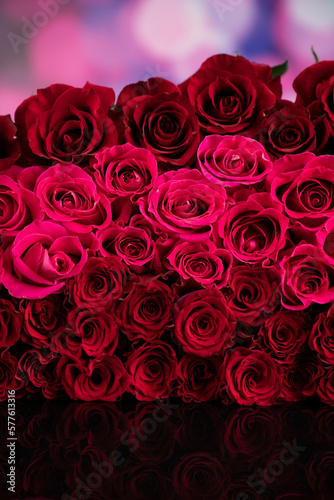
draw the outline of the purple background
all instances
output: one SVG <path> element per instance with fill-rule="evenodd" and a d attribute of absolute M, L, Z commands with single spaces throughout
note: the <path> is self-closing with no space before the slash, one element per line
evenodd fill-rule
<path fill-rule="evenodd" d="M 17 105 L 25 98 L 35 93 L 37 89 L 58 82 L 81 86 L 88 80 L 94 83 L 110 86 L 117 92 L 126 84 L 158 75 L 179 83 L 197 69 L 203 60 L 211 55 L 224 52 L 234 54 L 238 51 L 248 59 L 273 65 L 289 59 L 289 72 L 283 79 L 285 98 L 294 98 L 291 82 L 301 70 L 315 61 L 309 47 L 313 45 L 320 59 L 334 59 L 334 0 L 28 0 L 1 0 L 0 9 L 1 40 L 0 103 L 0 114 L 13 113 Z"/>

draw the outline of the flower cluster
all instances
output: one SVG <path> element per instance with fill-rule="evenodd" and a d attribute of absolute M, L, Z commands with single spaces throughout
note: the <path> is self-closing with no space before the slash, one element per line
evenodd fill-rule
<path fill-rule="evenodd" d="M 158 77 L 126 86 L 115 101 L 114 90 L 87 83 L 82 89 L 59 84 L 40 90 L 16 109 L 14 124 L 9 116 L 0 117 L 0 283 L 0 399 L 5 398 L 7 389 L 17 390 L 19 395 L 41 392 L 48 399 L 64 393 L 74 400 L 117 401 L 126 392 L 145 402 L 177 396 L 190 403 L 219 399 L 227 403 L 270 405 L 284 400 L 295 401 L 317 394 L 325 403 L 334 404 L 334 123 L 334 61 L 319 62 L 303 71 L 293 83 L 298 96 L 295 103 L 281 99 L 280 77 L 268 66 L 249 62 L 241 56 L 217 55 L 206 60 L 197 72 L 179 86 Z"/>

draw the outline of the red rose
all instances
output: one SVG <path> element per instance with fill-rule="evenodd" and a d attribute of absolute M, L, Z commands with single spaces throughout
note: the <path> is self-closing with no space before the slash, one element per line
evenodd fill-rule
<path fill-rule="evenodd" d="M 176 243 L 166 257 L 169 263 L 169 267 L 177 271 L 182 279 L 187 280 L 192 279 L 204 287 L 208 287 L 215 286 L 220 288 L 226 285 L 229 277 L 230 270 L 232 263 L 232 256 L 229 251 L 221 248 L 218 249 L 212 241 L 208 240 L 206 242 L 196 243 L 182 242 L 182 240 Z"/>
<path fill-rule="evenodd" d="M 271 107 L 275 104 L 276 98 L 281 96 L 281 90 L 279 79 L 271 80 L 271 70 L 268 66 L 251 63 L 241 56 L 232 56 L 224 54 L 220 54 L 211 57 L 204 62 L 196 73 L 180 86 L 185 95 L 188 95 L 191 102 L 194 106 L 199 119 L 200 127 L 205 134 L 241 134 L 245 136 L 253 137 L 261 130 L 264 119 L 264 110 Z"/>
<path fill-rule="evenodd" d="M 20 144 L 18 140 L 14 138 L 16 133 L 16 127 L 13 123 L 9 114 L 4 116 L 0 116 L 0 171 L 4 171 L 12 166 L 20 156 Z"/>
<path fill-rule="evenodd" d="M 77 88 L 67 85 L 57 84 L 37 91 L 37 94 L 25 100 L 17 109 L 15 115 L 15 122 L 18 129 L 17 134 L 23 149 L 22 162 L 29 160 L 37 164 L 36 157 L 48 164 L 55 162 L 74 164 L 79 164 L 98 152 L 110 147 L 117 143 L 118 134 L 115 126 L 108 114 L 114 102 L 115 95 L 112 89 L 87 83 L 83 88 Z"/>
<path fill-rule="evenodd" d="M 98 192 L 95 184 L 89 175 L 80 167 L 73 165 L 64 165 L 59 164 L 48 168 L 37 178 L 34 191 L 39 200 L 41 208 L 50 219 L 60 222 L 70 230 L 74 232 L 89 232 L 96 228 L 103 228 L 110 224 L 111 220 L 111 215 L 110 202 L 103 194 Z M 23 174 L 26 179 L 29 174 L 30 168 L 24 170 Z"/>
<path fill-rule="evenodd" d="M 185 167 L 194 163 L 199 140 L 198 121 L 193 108 L 186 96 L 182 96 L 178 88 L 172 84 L 162 82 L 162 86 L 152 91 L 152 86 L 147 82 L 147 93 L 143 92 L 137 97 L 126 99 L 124 89 L 117 103 L 123 102 L 123 107 L 125 130 L 125 140 L 135 145 L 146 149 L 155 155 L 158 164 L 165 169 Z"/>
<path fill-rule="evenodd" d="M 296 357 L 300 352 L 304 351 L 307 345 L 306 343 L 309 333 L 303 315 L 289 311 L 281 310 L 264 319 L 258 334 L 258 339 L 256 342 L 259 348 L 274 357 L 278 362 L 286 364 L 293 363 Z"/>
<path fill-rule="evenodd" d="M 54 399 L 62 388 L 61 382 L 57 373 L 57 364 L 59 360 L 59 355 L 55 353 L 42 352 L 38 350 L 30 350 L 24 352 L 19 361 L 18 366 L 18 373 L 21 379 L 25 382 L 25 386 L 28 393 L 35 394 L 42 391 L 43 396 L 48 399 Z"/>
<path fill-rule="evenodd" d="M 262 351 L 252 350 L 242 347 L 239 347 L 227 353 L 224 362 L 222 370 L 222 379 L 226 384 L 226 389 L 228 394 L 232 400 L 240 404 L 251 405 L 256 403 L 261 406 L 271 405 L 276 402 L 281 393 L 283 380 L 283 373 L 280 367 L 273 359 L 270 355 Z"/>
<path fill-rule="evenodd" d="M 203 140 L 198 149 L 198 158 L 200 169 L 204 176 L 210 180 L 223 186 L 232 188 L 241 185 L 247 186 L 261 182 L 272 168 L 272 163 L 263 146 L 258 142 L 252 139 L 241 136 L 232 136 L 210 135 Z"/>
<path fill-rule="evenodd" d="M 87 262 L 80 272 L 68 285 L 71 296 L 75 304 L 79 307 L 106 307 L 111 305 L 115 299 L 121 297 L 124 289 L 129 282 L 130 276 L 127 266 L 123 263 L 114 255 L 109 257 L 91 257 Z"/>
<path fill-rule="evenodd" d="M 150 342 L 159 339 L 168 327 L 170 328 L 172 324 L 172 314 L 175 295 L 168 285 L 155 279 L 147 282 L 136 284 L 132 292 L 123 300 L 119 301 L 116 308 L 116 317 L 119 327 L 126 335 L 130 341 L 134 341 L 138 339 L 143 339 Z"/>
<path fill-rule="evenodd" d="M 52 347 L 55 351 L 78 358 L 85 354 L 91 357 L 95 357 L 106 354 L 110 355 L 113 354 L 117 346 L 119 335 L 117 324 L 112 314 L 99 309 L 89 310 L 80 310 L 72 309 L 67 316 L 68 325 L 66 329 L 53 336 Z"/>
<path fill-rule="evenodd" d="M 53 337 L 59 332 L 63 332 L 66 324 L 66 315 L 64 312 L 64 296 L 52 294 L 44 298 L 30 301 L 24 300 L 20 302 L 20 310 L 23 314 L 23 329 L 21 335 L 23 341 L 39 349 L 50 346 Z"/>
<path fill-rule="evenodd" d="M 267 259 L 277 260 L 278 252 L 285 246 L 286 233 L 289 223 L 288 219 L 283 213 L 282 206 L 278 203 L 273 201 L 269 193 L 262 192 L 250 195 L 246 201 L 242 201 L 237 203 L 228 210 L 219 221 L 219 234 L 223 241 L 225 248 L 231 251 L 235 258 L 243 262 L 254 263 L 261 262 Z"/>
<path fill-rule="evenodd" d="M 330 405 L 334 405 L 334 368 L 332 367 L 325 371 L 323 375 L 318 382 L 318 386 L 316 390 L 317 394 L 322 402 Z"/>
<path fill-rule="evenodd" d="M 12 178 L 8 175 L 12 169 L 11 169 L 4 174 L 0 176 L 0 204 L 1 208 L 0 217 L 0 232 L 3 243 L 7 245 L 12 242 L 13 238 L 17 235 L 20 230 L 34 221 L 41 221 L 45 216 L 39 205 L 39 201 L 36 195 L 29 190 L 22 187 Z"/>
<path fill-rule="evenodd" d="M 92 401 L 98 400 L 105 401 L 114 401 L 118 400 L 128 387 L 128 377 L 122 363 L 117 356 L 105 356 L 93 358 L 83 364 L 71 358 L 63 357 L 59 360 L 57 368 L 57 373 L 60 378 L 65 390 L 71 399 L 77 400 Z"/>
<path fill-rule="evenodd" d="M 96 245 L 96 240 L 93 234 L 85 234 L 75 235 L 59 224 L 52 222 L 40 222 L 36 221 L 25 227 L 16 237 L 14 241 L 5 251 L 3 257 L 3 269 L 2 280 L 4 285 L 12 296 L 20 298 L 37 299 L 45 297 L 51 293 L 58 292 L 64 285 L 65 280 L 79 273 L 88 259 L 88 251 Z"/>
<path fill-rule="evenodd" d="M 317 131 L 318 143 L 318 150 L 322 150 L 327 145 L 329 138 L 333 139 L 334 115 L 333 101 L 334 81 L 334 61 L 322 61 L 312 65 L 301 72 L 295 79 L 293 83 L 293 87 L 297 94 L 296 103 L 306 106 L 311 115 Z"/>
<path fill-rule="evenodd" d="M 301 310 L 306 308 L 313 303 L 324 304 L 329 302 L 334 299 L 334 268 L 328 261 L 324 252 L 316 246 L 302 243 L 292 248 L 287 255 L 284 256 L 280 263 L 282 271 L 282 304 L 285 308 L 295 310 Z"/>
<path fill-rule="evenodd" d="M 252 267 L 246 264 L 233 266 L 229 283 L 230 289 L 230 295 L 228 299 L 228 305 L 231 311 L 239 322 L 249 325 L 255 326 L 261 324 L 267 315 L 271 313 L 277 306 L 280 300 L 280 296 L 278 291 L 279 279 L 272 271 L 258 267 Z"/>
<path fill-rule="evenodd" d="M 305 152 L 298 155 L 287 155 L 275 162 L 273 170 L 267 178 L 272 198 L 282 204 L 286 213 L 292 222 L 301 226 L 308 230 L 313 231 L 322 228 L 325 222 L 334 215 L 334 157 L 329 155 L 316 157 L 314 154 Z"/>
<path fill-rule="evenodd" d="M 153 226 L 174 236 L 191 241 L 199 241 L 206 240 L 212 232 L 212 226 L 225 210 L 227 197 L 224 188 L 206 179 L 201 173 L 195 170 L 182 169 L 178 171 L 170 171 L 158 177 L 147 197 L 139 198 L 139 208 L 141 212 Z"/>
<path fill-rule="evenodd" d="M 284 380 L 282 390 L 282 397 L 288 401 L 298 401 L 314 395 L 317 389 L 318 383 L 323 379 L 321 378 L 324 372 L 322 367 L 316 358 L 312 356 L 306 355 L 298 359 L 292 364 L 288 364 L 284 366 Z"/>
<path fill-rule="evenodd" d="M 139 401 L 152 401 L 158 398 L 164 399 L 168 397 L 170 393 L 172 383 L 175 377 L 176 360 L 176 356 L 172 347 L 164 342 L 158 341 L 154 341 L 150 343 L 146 343 L 140 347 L 134 350 L 127 360 L 126 366 L 130 379 L 129 392 L 135 395 Z"/>
<path fill-rule="evenodd" d="M 273 108 L 268 113 L 259 136 L 261 144 L 265 147 L 269 154 L 274 158 L 280 157 L 286 154 L 297 154 L 306 151 L 314 151 L 316 147 L 316 135 L 315 128 L 310 118 L 310 114 L 303 106 L 295 104 L 285 100 L 279 100 Z"/>
<path fill-rule="evenodd" d="M 327 364 L 334 364 L 334 308 L 333 304 L 326 313 L 320 313 L 316 321 L 313 325 L 310 336 L 308 341 L 309 347 L 318 353 L 322 361 Z"/>
<path fill-rule="evenodd" d="M 211 289 L 206 289 L 191 293 L 185 296 L 176 304 L 175 319 L 175 329 L 174 331 L 175 339 L 182 347 L 185 352 L 202 356 L 210 356 L 214 354 L 222 354 L 227 348 L 233 344 L 232 337 L 235 330 L 235 322 L 233 316 L 230 311 L 223 294 L 215 288 Z"/>
<path fill-rule="evenodd" d="M 130 220 L 128 226 L 123 227 L 117 224 L 103 230 L 97 232 L 97 237 L 100 244 L 99 253 L 104 257 L 116 255 L 124 261 L 128 265 L 130 269 L 139 274 L 149 270 L 156 255 L 156 250 L 151 228 L 150 228 L 147 220 L 142 215 L 135 215 Z"/>
<path fill-rule="evenodd" d="M 139 196 L 147 192 L 152 187 L 152 183 L 156 178 L 158 174 L 157 163 L 153 154 L 146 149 L 136 147 L 128 143 L 123 145 L 119 145 L 103 151 L 95 155 L 95 160 L 92 164 L 94 171 L 94 176 L 97 184 L 109 198 L 113 199 L 119 197 L 129 197 L 134 200 Z"/>
<path fill-rule="evenodd" d="M 199 403 L 216 399 L 218 394 L 219 384 L 218 374 L 221 363 L 221 359 L 217 357 L 212 356 L 209 358 L 205 358 L 193 355 L 185 355 L 180 360 L 176 368 L 176 392 L 178 397 L 182 397 L 182 400 L 188 403 L 192 401 Z"/>

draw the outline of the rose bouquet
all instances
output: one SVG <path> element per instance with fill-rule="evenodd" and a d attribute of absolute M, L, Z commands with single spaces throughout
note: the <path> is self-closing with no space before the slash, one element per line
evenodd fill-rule
<path fill-rule="evenodd" d="M 250 62 L 240 56 L 219 55 L 208 58 L 194 75 L 178 86 L 159 77 L 126 86 L 115 101 L 114 90 L 88 83 L 82 89 L 59 84 L 41 90 L 18 106 L 13 123 L 9 116 L 0 117 L 0 220 L 1 242 L 0 265 L 0 398 L 5 399 L 7 390 L 17 390 L 17 397 L 41 392 L 48 399 L 66 393 L 71 399 L 117 401 L 125 392 L 144 402 L 173 396 L 193 403 L 217 399 L 227 403 L 269 405 L 286 401 L 296 401 L 316 394 L 323 402 L 334 404 L 334 139 L 334 61 L 317 62 L 295 78 L 296 102 L 282 99 L 280 77 L 287 65 L 273 67 Z"/>

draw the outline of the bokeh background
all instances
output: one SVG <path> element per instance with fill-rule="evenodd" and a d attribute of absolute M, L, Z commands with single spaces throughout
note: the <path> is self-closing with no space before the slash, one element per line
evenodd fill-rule
<path fill-rule="evenodd" d="M 311 46 L 316 50 L 320 60 L 334 59 L 334 0 L 28 0 L 0 0 L 1 43 L 0 58 L 0 114 L 13 113 L 20 102 L 40 89 L 58 81 L 81 87 L 87 80 L 94 83 L 113 87 L 117 93 L 125 84 L 155 76 L 162 76 L 178 84 L 197 69 L 204 59 L 216 53 L 240 53 L 249 59 L 274 65 L 289 59 L 289 73 L 283 77 L 284 94 L 285 98 L 293 98 L 292 81 L 301 70 L 314 62 Z"/>

